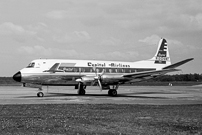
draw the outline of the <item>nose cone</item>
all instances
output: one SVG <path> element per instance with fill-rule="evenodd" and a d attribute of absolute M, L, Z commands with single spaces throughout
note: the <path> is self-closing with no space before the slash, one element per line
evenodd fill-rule
<path fill-rule="evenodd" d="M 21 82 L 22 77 L 21 76 L 21 72 L 17 72 L 14 76 L 13 74 L 13 79 L 18 82 Z"/>

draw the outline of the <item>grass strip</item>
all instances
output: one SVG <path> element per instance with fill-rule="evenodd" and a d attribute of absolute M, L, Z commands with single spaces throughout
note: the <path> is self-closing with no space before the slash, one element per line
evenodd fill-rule
<path fill-rule="evenodd" d="M 32 105 L 26 104 L 24 105 L 0 105 L 0 134 L 68 134 L 108 134 L 106 135 L 115 134 L 153 134 L 157 135 L 168 134 L 202 134 L 202 105 L 159 105 L 132 105 L 126 104 L 122 105 L 108 104 L 41 104 Z"/>

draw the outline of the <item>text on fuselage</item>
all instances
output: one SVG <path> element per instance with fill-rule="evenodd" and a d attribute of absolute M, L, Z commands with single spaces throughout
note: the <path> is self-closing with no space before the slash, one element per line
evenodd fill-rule
<path fill-rule="evenodd" d="M 108 65 L 105 63 L 95 63 L 89 62 L 86 64 L 90 67 L 108 67 L 106 66 L 111 67 L 119 67 L 130 68 L 130 65 L 128 65 L 120 63 L 109 63 Z"/>

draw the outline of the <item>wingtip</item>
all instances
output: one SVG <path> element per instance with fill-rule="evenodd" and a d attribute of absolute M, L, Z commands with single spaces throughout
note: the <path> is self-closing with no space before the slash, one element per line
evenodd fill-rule
<path fill-rule="evenodd" d="M 188 58 L 187 61 L 191 61 L 195 59 L 193 58 Z"/>

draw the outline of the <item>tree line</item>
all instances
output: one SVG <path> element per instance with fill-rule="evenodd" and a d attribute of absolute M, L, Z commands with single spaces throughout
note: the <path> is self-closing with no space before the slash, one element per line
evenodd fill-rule
<path fill-rule="evenodd" d="M 202 74 L 198 74 L 194 73 L 196 74 L 183 74 L 169 75 L 164 75 L 160 77 L 158 77 L 154 79 L 153 80 L 153 81 L 164 82 L 179 82 L 186 81 L 184 82 L 188 81 L 197 82 L 202 82 Z"/>

